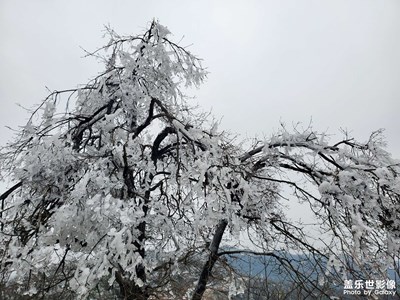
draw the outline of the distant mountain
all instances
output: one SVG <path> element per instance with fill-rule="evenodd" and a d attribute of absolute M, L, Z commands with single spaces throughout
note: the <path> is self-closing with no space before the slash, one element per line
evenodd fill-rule
<path fill-rule="evenodd" d="M 273 253 L 277 257 L 272 256 L 260 256 L 247 253 L 234 254 L 226 257 L 231 266 L 239 273 L 248 279 L 250 286 L 249 290 L 258 295 L 262 286 L 268 284 L 270 289 L 277 288 L 283 289 L 287 288 L 288 295 L 286 299 L 298 299 L 301 287 L 296 292 L 288 292 L 295 285 L 295 279 L 297 275 L 301 276 L 306 289 L 313 290 L 313 286 L 318 285 L 330 295 L 332 299 L 354 299 L 354 296 L 347 296 L 343 295 L 343 282 L 329 282 L 322 286 L 318 283 L 319 275 L 326 274 L 327 259 L 323 257 L 310 256 L 303 254 L 292 254 L 282 251 Z M 387 274 L 387 279 L 395 280 L 398 291 L 400 287 L 400 280 L 394 269 L 388 269 Z M 280 258 L 284 265 L 290 262 L 292 269 L 283 266 L 276 257 Z M 367 280 L 386 279 L 384 278 L 355 278 L 352 280 L 362 279 Z M 324 296 L 312 296 L 311 299 L 330 299 Z M 383 299 L 399 299 L 398 293 L 395 297 L 387 296 Z M 252 296 L 252 299 L 263 299 L 263 297 Z M 240 296 L 235 299 L 251 299 Z M 341 278 L 339 275 L 334 277 Z M 253 291 L 258 289 L 257 293 Z"/>
<path fill-rule="evenodd" d="M 276 257 L 270 256 L 262 256 L 245 253 L 240 253 L 238 254 L 230 255 L 226 257 L 230 264 L 239 272 L 244 275 L 257 276 L 263 278 L 276 279 L 280 281 L 285 279 L 289 280 L 284 273 L 284 268 L 282 268 L 281 264 Z M 292 267 L 297 271 L 307 276 L 311 279 L 318 280 L 318 274 L 322 274 L 326 272 L 327 261 L 326 258 L 302 254 L 292 254 L 282 251 L 276 251 L 274 254 L 291 263 Z M 388 279 L 396 280 L 400 282 L 400 279 L 393 268 L 389 268 L 387 272 Z M 400 268 L 400 261 L 399 263 L 399 270 Z"/>

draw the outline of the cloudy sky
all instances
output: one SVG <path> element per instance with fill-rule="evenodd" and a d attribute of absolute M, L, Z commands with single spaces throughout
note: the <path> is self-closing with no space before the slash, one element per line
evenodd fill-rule
<path fill-rule="evenodd" d="M 0 137 L 2 146 L 12 135 L 5 126 L 17 127 L 26 121 L 27 115 L 16 103 L 29 107 L 45 98 L 48 86 L 50 90 L 71 88 L 92 78 L 103 69 L 94 59 L 86 58 L 82 49 L 93 50 L 107 42 L 102 38 L 104 26 L 108 24 L 121 34 L 140 34 L 154 17 L 174 33 L 174 38 L 183 45 L 191 45 L 189 49 L 204 60 L 204 64 L 210 73 L 204 86 L 195 92 L 197 102 L 207 110 L 212 108 L 213 114 L 222 120 L 222 128 L 248 136 L 268 136 L 283 122 L 288 125 L 303 122 L 305 127 L 312 121 L 314 129 L 338 134 L 340 128 L 346 129 L 361 141 L 365 141 L 373 130 L 385 127 L 389 150 L 400 159 L 400 98 L 400 0 L 330 0 L 210 1 L 133 1 L 114 0 L 110 1 L 0 0 Z"/>

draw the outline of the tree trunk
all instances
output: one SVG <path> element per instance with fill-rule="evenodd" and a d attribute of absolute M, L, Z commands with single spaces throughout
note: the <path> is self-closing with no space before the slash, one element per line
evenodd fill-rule
<path fill-rule="evenodd" d="M 139 286 L 135 281 L 125 277 L 123 269 L 115 273 L 117 284 L 118 282 L 122 298 L 123 300 L 147 300 L 149 297 L 148 289 L 146 285 L 146 271 L 143 264 L 137 264 L 135 270 L 137 278 L 141 280 L 144 286 Z M 128 196 L 131 202 L 135 200 L 135 181 L 133 177 L 133 173 L 129 166 L 127 156 L 126 149 L 124 146 L 124 152 L 123 156 L 124 162 L 124 167 L 123 174 L 124 182 L 127 188 Z M 136 228 L 140 232 L 136 240 L 132 242 L 140 256 L 144 259 L 146 254 L 145 252 L 144 243 L 146 239 L 146 221 L 141 221 Z M 148 210 L 148 205 L 150 197 L 150 190 L 146 190 L 144 199 L 139 199 L 139 205 L 143 204 L 142 209 L 144 216 L 147 216 Z"/>
<path fill-rule="evenodd" d="M 221 241 L 225 230 L 228 224 L 226 220 L 222 220 L 218 223 L 213 239 L 209 248 L 210 251 L 207 262 L 204 265 L 198 282 L 191 300 L 201 300 L 204 293 L 213 267 L 218 259 L 218 252 Z"/>

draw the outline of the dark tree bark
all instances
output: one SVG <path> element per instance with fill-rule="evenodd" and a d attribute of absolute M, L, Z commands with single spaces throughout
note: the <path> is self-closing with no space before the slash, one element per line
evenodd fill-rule
<path fill-rule="evenodd" d="M 121 295 L 124 300 L 147 300 L 149 297 L 149 292 L 145 282 L 147 281 L 145 268 L 143 264 L 138 264 L 135 269 L 137 278 L 143 282 L 143 286 L 139 286 L 135 281 L 129 279 L 124 276 L 124 270 L 121 270 L 115 274 L 117 282 L 120 288 Z M 123 175 L 124 181 L 127 188 L 127 194 L 128 198 L 131 201 L 136 198 L 135 193 L 135 181 L 133 176 L 133 172 L 129 165 L 125 146 L 124 149 L 123 155 L 124 165 Z M 140 233 L 137 239 L 133 242 L 140 256 L 144 259 L 146 254 L 144 246 L 144 243 L 146 239 L 146 221 L 141 221 L 136 228 Z M 144 199 L 138 199 L 139 205 L 142 204 L 142 210 L 144 215 L 146 216 L 148 211 L 148 205 L 150 197 L 150 190 L 145 191 Z"/>
<path fill-rule="evenodd" d="M 146 300 L 150 297 L 149 296 L 148 292 L 145 287 L 141 287 L 134 283 L 134 281 L 127 279 L 123 276 L 121 272 L 115 272 L 116 280 L 120 288 L 121 295 L 123 300 Z"/>
<path fill-rule="evenodd" d="M 192 300 L 201 300 L 206 288 L 207 283 L 211 274 L 213 267 L 218 259 L 218 252 L 221 241 L 225 230 L 227 226 L 227 220 L 221 220 L 217 226 L 213 239 L 209 248 L 210 251 L 207 262 L 204 265 L 192 298 Z"/>
<path fill-rule="evenodd" d="M 2 219 L 3 215 L 4 208 L 4 202 L 7 197 L 13 192 L 17 189 L 22 186 L 22 181 L 20 181 L 8 190 L 5 192 L 0 196 L 1 204 L 0 219 Z M 4 227 L 4 224 L 1 220 L 1 231 L 3 231 Z M 24 201 L 27 203 L 28 203 L 29 200 L 28 199 Z"/>

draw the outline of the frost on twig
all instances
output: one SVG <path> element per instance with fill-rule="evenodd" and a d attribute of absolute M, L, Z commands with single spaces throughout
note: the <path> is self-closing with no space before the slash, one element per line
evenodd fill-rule
<path fill-rule="evenodd" d="M 350 274 L 365 276 L 374 272 L 379 275 L 398 258 L 400 239 L 399 164 L 384 151 L 380 139 L 381 133 L 374 133 L 366 143 L 360 143 L 347 136 L 332 144 L 327 136 L 309 128 L 303 131 L 283 129 L 265 140 L 256 140 L 251 148 L 246 150 L 225 133 L 216 130 L 217 126 L 207 116 L 189 105 L 182 91 L 188 86 L 199 86 L 207 75 L 197 57 L 171 40 L 168 29 L 154 21 L 142 35 L 123 37 L 109 29 L 110 42 L 103 48 L 89 54 L 105 59 L 105 71 L 81 88 L 52 92 L 33 112 L 27 124 L 23 126 L 13 142 L 2 149 L 0 154 L 1 176 L 13 182 L 13 186 L 1 196 L 0 223 L 1 286 L 17 286 L 21 293 L 48 295 L 71 294 L 74 298 L 103 297 L 111 291 L 125 299 L 150 299 L 157 296 L 200 299 L 209 286 L 218 287 L 229 295 L 243 290 L 237 283 L 244 283 L 231 265 L 231 256 L 237 253 L 270 256 L 291 274 L 305 291 L 328 295 L 328 291 L 296 269 L 296 265 L 282 253 L 305 253 L 319 271 L 322 261 L 335 258 L 328 272 L 319 272 L 325 283 Z M 292 221 L 286 216 L 286 200 L 306 203 L 314 215 L 321 234 L 330 237 L 317 243 L 319 237 L 311 236 L 303 225 Z"/>

